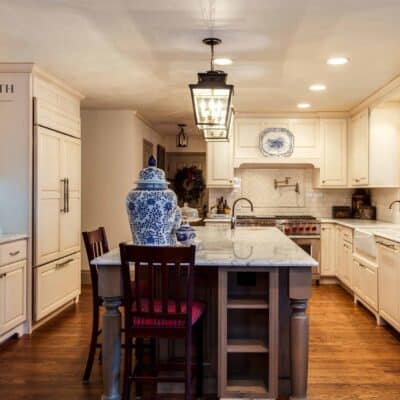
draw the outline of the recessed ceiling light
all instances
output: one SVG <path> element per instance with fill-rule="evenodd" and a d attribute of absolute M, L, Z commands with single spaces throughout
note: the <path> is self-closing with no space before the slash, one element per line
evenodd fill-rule
<path fill-rule="evenodd" d="M 349 59 L 345 57 L 339 56 L 341 57 L 332 57 L 327 60 L 327 64 L 332 65 L 343 65 L 348 63 L 349 61 Z"/>
<path fill-rule="evenodd" d="M 297 104 L 297 107 L 301 109 L 306 109 L 311 107 L 312 106 L 308 103 L 304 103 L 306 102 Z"/>
<path fill-rule="evenodd" d="M 309 88 L 310 91 L 322 91 L 326 90 L 326 85 L 322 84 L 318 84 L 320 83 L 316 84 L 312 84 Z"/>
<path fill-rule="evenodd" d="M 217 65 L 223 66 L 230 65 L 234 62 L 229 58 L 215 58 L 213 62 L 216 66 Z"/>

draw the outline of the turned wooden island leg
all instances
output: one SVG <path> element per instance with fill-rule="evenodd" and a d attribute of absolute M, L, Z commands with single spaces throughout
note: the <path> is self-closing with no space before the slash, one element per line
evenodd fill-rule
<path fill-rule="evenodd" d="M 102 355 L 102 361 L 103 383 L 104 392 L 102 396 L 102 400 L 121 400 L 119 385 L 120 371 L 121 345 L 121 334 L 120 330 L 121 324 L 121 314 L 118 308 L 121 304 L 120 298 L 104 298 L 104 305 L 106 310 L 103 319 L 102 336 L 103 334 Z"/>
<path fill-rule="evenodd" d="M 289 400 L 307 400 L 308 364 L 309 336 L 309 321 L 306 313 L 307 307 L 307 302 L 311 295 L 311 284 L 312 282 L 311 269 L 302 269 L 291 269 L 289 273 L 289 294 L 291 310 L 290 327 L 290 348 L 291 370 L 291 392 Z"/>
<path fill-rule="evenodd" d="M 308 361 L 309 324 L 306 312 L 307 304 L 307 300 L 291 300 L 292 313 L 290 326 L 291 332 L 290 336 L 291 342 L 290 350 L 291 356 L 291 364 L 292 386 L 290 400 L 307 400 Z"/>

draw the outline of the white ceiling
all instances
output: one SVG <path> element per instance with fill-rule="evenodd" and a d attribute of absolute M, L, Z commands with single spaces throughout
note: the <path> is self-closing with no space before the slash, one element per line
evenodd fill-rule
<path fill-rule="evenodd" d="M 209 5 L 215 3 L 215 35 L 224 41 L 216 50 L 216 55 L 231 57 L 235 64 L 224 68 L 229 75 L 227 80 L 235 85 L 234 105 L 239 112 L 296 111 L 296 103 L 308 100 L 312 105 L 311 111 L 344 111 L 350 109 L 375 90 L 400 73 L 400 0 L 0 0 L 0 62 L 34 62 L 66 81 L 85 95 L 84 107 L 130 108 L 137 110 L 162 132 L 176 133 L 176 123 L 185 121 L 193 125 L 192 112 L 188 83 L 197 82 L 197 72 L 209 69 L 209 50 L 200 40 L 210 34 Z M 349 65 L 336 68 L 325 64 L 326 57 L 340 54 L 351 58 Z M 316 82 L 323 82 L 329 87 L 325 93 L 310 93 L 307 86 Z"/>

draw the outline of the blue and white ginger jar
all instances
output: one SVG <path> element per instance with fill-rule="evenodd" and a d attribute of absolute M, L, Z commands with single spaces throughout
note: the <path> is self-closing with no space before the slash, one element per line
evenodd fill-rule
<path fill-rule="evenodd" d="M 187 219 L 184 216 L 182 224 L 176 231 L 177 240 L 182 244 L 185 245 L 190 245 L 194 244 L 196 236 L 196 232 L 195 231 L 190 225 Z"/>
<path fill-rule="evenodd" d="M 158 246 L 176 246 L 176 230 L 180 227 L 181 213 L 177 203 L 177 199 L 176 195 L 172 190 L 168 189 L 168 182 L 166 181 L 164 171 L 156 167 L 156 161 L 154 157 L 150 157 L 148 167 L 140 171 L 136 189 L 131 190 L 127 195 L 126 204 L 133 239 L 133 243 L 137 245 Z"/>

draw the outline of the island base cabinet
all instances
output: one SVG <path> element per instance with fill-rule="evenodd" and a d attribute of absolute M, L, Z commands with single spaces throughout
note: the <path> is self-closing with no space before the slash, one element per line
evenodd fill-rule
<path fill-rule="evenodd" d="M 34 271 L 34 313 L 35 321 L 38 321 L 80 295 L 80 252 L 75 254 L 37 268 Z"/>
<path fill-rule="evenodd" d="M 278 308 L 279 304 L 278 291 L 278 271 L 240 271 L 236 270 L 219 270 L 219 367 L 219 398 L 224 399 L 275 399 L 278 395 Z"/>

